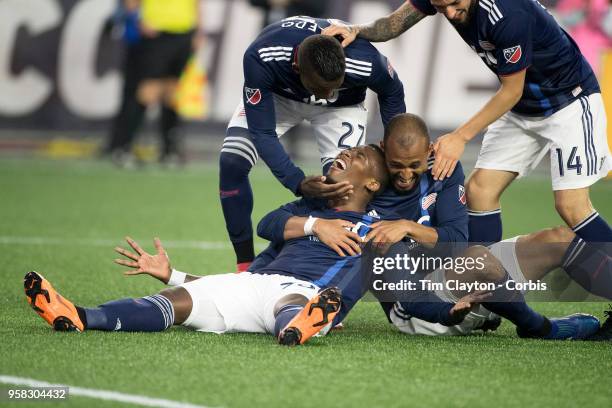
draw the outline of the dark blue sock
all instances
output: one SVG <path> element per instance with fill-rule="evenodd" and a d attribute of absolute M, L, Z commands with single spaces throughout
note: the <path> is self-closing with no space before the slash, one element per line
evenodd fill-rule
<path fill-rule="evenodd" d="M 278 337 L 280 333 L 287 325 L 304 307 L 303 305 L 289 304 L 280 308 L 280 309 L 276 316 L 274 331 L 275 336 Z"/>
<path fill-rule="evenodd" d="M 220 184 L 219 182 L 221 204 L 229 236 L 234 246 L 237 258 L 237 263 L 252 262 L 254 258 L 253 239 L 253 232 L 251 220 L 251 216 L 253 209 L 253 195 L 248 176 L 251 169 L 257 161 L 258 157 L 256 150 L 248 135 L 248 130 L 240 128 L 229 128 L 220 154 Z"/>
<path fill-rule="evenodd" d="M 595 244 L 587 242 L 576 236 L 567 249 L 563 261 L 562 267 L 572 279 L 590 293 L 612 300 L 612 260 L 609 255 L 612 251 L 612 244 L 608 243 L 601 243 Z"/>
<path fill-rule="evenodd" d="M 531 336 L 542 337 L 548 334 L 550 330 L 550 323 L 546 318 L 532 309 L 528 306 L 522 293 L 517 290 L 510 290 L 506 288 L 505 282 L 510 279 L 507 273 L 503 281 L 497 282 L 498 288 L 492 292 L 491 301 L 483 302 L 482 305 L 492 312 L 500 316 L 509 320 L 516 325 L 518 330 Z"/>
<path fill-rule="evenodd" d="M 574 227 L 572 229 L 579 237 L 588 242 L 612 242 L 612 230 L 603 218 L 596 211 Z"/>
<path fill-rule="evenodd" d="M 489 211 L 468 211 L 469 219 L 469 241 L 475 243 L 481 243 L 486 246 L 502 240 L 502 229 L 501 210 L 499 209 Z"/>
<path fill-rule="evenodd" d="M 174 310 L 170 301 L 165 297 L 161 295 L 155 295 L 142 298 L 130 299 L 123 299 L 106 303 L 96 308 L 82 308 L 86 318 L 86 329 L 113 331 L 127 331 L 132 332 L 136 331 L 151 332 L 156 332 L 165 330 L 174 323 Z"/>

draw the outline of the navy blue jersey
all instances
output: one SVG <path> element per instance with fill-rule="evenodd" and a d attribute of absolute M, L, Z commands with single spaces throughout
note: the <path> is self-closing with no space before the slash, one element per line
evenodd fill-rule
<path fill-rule="evenodd" d="M 462 38 L 483 60 L 490 69 L 498 76 L 507 76 L 526 69 L 526 78 L 522 97 L 511 111 L 528 116 L 548 116 L 575 101 L 578 97 L 600 92 L 599 84 L 591 68 L 572 39 L 558 24 L 545 8 L 537 0 L 478 0 L 477 10 L 468 25 L 464 27 L 454 26 Z M 423 13 L 432 15 L 437 12 L 429 0 L 411 0 L 412 4 Z"/>
<path fill-rule="evenodd" d="M 299 76 L 292 67 L 299 44 L 309 36 L 320 33 L 322 29 L 330 25 L 329 20 L 306 17 L 292 17 L 266 27 L 246 51 L 243 59 L 245 84 L 243 95 L 245 112 L 250 134 L 259 154 L 275 175 L 287 188 L 296 193 L 300 183 L 304 178 L 303 172 L 292 163 L 277 138 L 274 99 L 274 94 L 306 104 L 334 107 L 342 107 L 360 104 L 364 101 L 368 87 L 378 94 L 382 120 L 385 125 L 396 115 L 405 112 L 404 92 L 402 84 L 389 62 L 372 44 L 365 40 L 359 39 L 345 49 L 346 61 L 345 79 L 339 90 L 335 92 L 331 99 L 319 100 L 302 86 Z"/>
<path fill-rule="evenodd" d="M 398 193 L 391 187 L 373 200 L 369 205 L 377 211 L 384 212 L 392 211 L 401 218 L 411 220 L 435 228 L 438 234 L 438 242 L 466 242 L 468 238 L 468 220 L 464 182 L 464 173 L 460 162 L 451 176 L 441 181 L 434 181 L 431 172 L 431 167 L 434 157 L 430 157 L 428 170 L 421 176 L 417 186 L 411 191 L 404 193 Z"/>
<path fill-rule="evenodd" d="M 341 321 L 352 307 L 363 295 L 367 289 L 366 285 L 369 278 L 361 268 L 361 255 L 341 257 L 333 250 L 314 236 L 307 236 L 286 241 L 274 259 L 265 266 L 251 272 L 261 274 L 277 274 L 290 276 L 313 283 L 322 288 L 336 286 L 342 290 L 342 308 L 336 320 Z M 356 225 L 354 231 L 362 237 L 366 236 L 370 229 L 371 224 L 381 219 L 379 215 L 372 216 L 365 213 L 342 211 L 327 208 L 319 201 L 303 199 L 283 206 L 272 212 L 262 219 L 258 227 L 258 232 L 261 236 L 274 242 L 282 242 L 282 232 L 288 219 L 293 216 L 311 216 L 319 218 L 347 220 Z M 386 216 L 385 219 L 392 219 L 392 216 Z"/>

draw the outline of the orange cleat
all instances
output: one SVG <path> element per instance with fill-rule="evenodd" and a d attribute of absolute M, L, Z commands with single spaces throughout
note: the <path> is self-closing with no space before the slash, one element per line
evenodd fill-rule
<path fill-rule="evenodd" d="M 310 338 L 318 333 L 327 325 L 332 321 L 340 310 L 341 302 L 341 290 L 335 287 L 331 287 L 323 290 L 309 301 L 305 306 L 286 326 L 279 335 L 278 340 L 281 345 L 293 346 L 305 343 Z"/>
<path fill-rule="evenodd" d="M 36 272 L 32 271 L 25 275 L 24 280 L 24 287 L 26 296 L 28 302 L 35 312 L 51 325 L 56 331 L 84 331 L 84 326 L 73 303 L 61 296 L 44 277 Z"/>

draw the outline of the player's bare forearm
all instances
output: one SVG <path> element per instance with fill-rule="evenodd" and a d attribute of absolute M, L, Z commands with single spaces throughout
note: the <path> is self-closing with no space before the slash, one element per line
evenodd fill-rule
<path fill-rule="evenodd" d="M 433 247 L 437 243 L 438 239 L 438 234 L 436 229 L 431 227 L 427 226 L 411 221 L 409 221 L 409 230 L 407 235 L 415 241 L 427 247 Z"/>
<path fill-rule="evenodd" d="M 285 227 L 283 236 L 285 240 L 288 240 L 296 238 L 304 237 L 305 235 L 304 228 L 305 224 L 309 217 L 303 217 L 293 216 L 286 221 Z"/>
<path fill-rule="evenodd" d="M 314 235 L 323 243 L 329 247 L 341 256 L 354 256 L 361 253 L 361 239 L 357 233 L 350 230 L 356 226 L 352 223 L 341 219 L 328 219 L 312 218 L 293 216 L 286 221 L 284 232 L 284 240 L 303 237 L 309 235 Z M 308 226 L 306 222 L 311 222 Z"/>
<path fill-rule="evenodd" d="M 370 24 L 360 25 L 352 27 L 358 32 L 358 36 L 369 41 L 376 42 L 383 42 L 397 37 L 413 26 L 426 16 L 418 10 L 407 0 L 402 6 L 388 16 L 378 19 Z"/>
<path fill-rule="evenodd" d="M 460 134 L 466 142 L 472 139 L 480 132 L 497 120 L 503 115 L 512 109 L 519 101 L 523 93 L 526 69 L 513 75 L 501 78 L 501 86 L 497 93 L 490 99 L 484 107 L 467 122 L 454 132 Z"/>

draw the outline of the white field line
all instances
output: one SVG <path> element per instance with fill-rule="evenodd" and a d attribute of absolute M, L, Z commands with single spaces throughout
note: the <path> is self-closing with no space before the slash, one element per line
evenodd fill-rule
<path fill-rule="evenodd" d="M 104 400 L 133 404 L 142 406 L 168 408 L 209 408 L 204 406 L 170 400 L 146 397 L 146 396 L 135 395 L 112 391 L 87 388 L 77 387 L 64 384 L 55 384 L 28 378 L 0 375 L 0 383 L 19 386 L 36 387 L 68 387 L 68 395 L 85 397 Z"/>
<path fill-rule="evenodd" d="M 67 246 L 105 247 L 112 248 L 118 245 L 126 245 L 121 239 L 102 239 L 80 238 L 64 238 L 42 237 L 28 237 L 6 236 L 0 236 L 0 245 L 44 245 Z M 172 241 L 166 241 L 162 240 L 162 244 L 167 248 L 189 249 L 210 250 L 224 250 L 233 248 L 229 242 L 213 241 L 186 241 L 182 240 Z M 264 244 L 256 244 L 256 249 L 262 249 L 266 247 Z M 151 241 L 151 239 L 147 241 L 143 240 L 137 242 L 142 243 Z"/>

